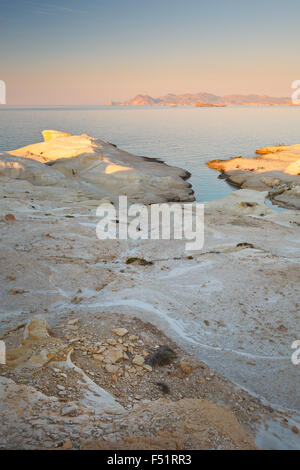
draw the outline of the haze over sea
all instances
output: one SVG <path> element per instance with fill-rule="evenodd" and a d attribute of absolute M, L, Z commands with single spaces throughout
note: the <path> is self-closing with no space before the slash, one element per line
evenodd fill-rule
<path fill-rule="evenodd" d="M 22 107 L 0 106 L 0 151 L 15 149 L 42 140 L 41 131 L 45 129 L 56 129 L 78 134 L 84 133 L 112 142 L 122 149 L 140 155 L 159 158 L 171 165 L 179 166 L 191 172 L 191 180 L 197 201 L 207 201 L 227 196 L 233 189 L 225 181 L 218 179 L 218 173 L 206 167 L 205 163 L 212 159 L 247 155 L 252 156 L 257 148 L 270 145 L 283 144 L 297 144 L 300 140 L 300 107 L 268 106 L 209 108 L 179 107 L 175 108 L 163 107 L 47 107 Z"/>

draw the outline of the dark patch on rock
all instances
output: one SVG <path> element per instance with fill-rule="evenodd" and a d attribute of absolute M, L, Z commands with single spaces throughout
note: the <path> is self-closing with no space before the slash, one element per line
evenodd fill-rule
<path fill-rule="evenodd" d="M 133 257 L 129 258 L 127 258 L 126 263 L 127 265 L 135 263 L 144 266 L 153 265 L 153 263 L 152 261 L 148 261 L 143 258 Z"/>
<path fill-rule="evenodd" d="M 168 346 L 164 345 L 165 346 L 160 346 L 156 351 L 149 355 L 146 359 L 146 363 L 152 366 L 162 366 L 171 364 L 176 358 L 177 356 L 174 350 Z"/>
<path fill-rule="evenodd" d="M 250 248 L 254 248 L 254 245 L 250 243 L 246 242 L 242 242 L 240 243 L 239 243 L 235 246 L 237 247 Z"/>
<path fill-rule="evenodd" d="M 166 383 L 162 382 L 156 382 L 156 384 L 161 390 L 164 394 L 168 394 L 170 393 L 170 389 L 168 385 Z"/>

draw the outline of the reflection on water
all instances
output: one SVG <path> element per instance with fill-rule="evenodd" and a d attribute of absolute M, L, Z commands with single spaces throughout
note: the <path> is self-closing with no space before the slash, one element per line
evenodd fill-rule
<path fill-rule="evenodd" d="M 58 129 L 76 134 L 85 133 L 111 141 L 126 151 L 141 155 L 161 158 L 170 165 L 177 165 L 192 172 L 191 182 L 198 201 L 207 201 L 227 196 L 235 189 L 219 178 L 218 173 L 206 167 L 205 163 L 209 160 L 219 158 L 227 158 L 239 155 L 252 155 L 256 148 L 278 143 L 291 144 L 300 143 L 299 123 L 300 119 L 300 107 L 241 107 L 207 108 L 181 107 L 175 108 L 150 108 L 62 107 L 33 107 L 29 108 L 0 106 L 0 150 L 14 149 L 41 140 L 41 129 Z"/>

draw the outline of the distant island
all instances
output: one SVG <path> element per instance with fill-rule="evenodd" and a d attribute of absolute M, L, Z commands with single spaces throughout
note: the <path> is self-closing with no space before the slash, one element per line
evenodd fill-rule
<path fill-rule="evenodd" d="M 236 94 L 220 96 L 209 93 L 187 93 L 178 95 L 170 93 L 156 98 L 154 98 L 148 95 L 138 94 L 135 97 L 123 102 L 115 102 L 113 101 L 107 104 L 113 106 L 186 106 L 209 107 L 221 107 L 229 105 L 242 105 L 246 106 L 265 105 L 271 106 L 278 105 L 284 105 L 293 106 L 290 97 L 274 97 L 263 95 L 250 94 L 248 95 Z"/>

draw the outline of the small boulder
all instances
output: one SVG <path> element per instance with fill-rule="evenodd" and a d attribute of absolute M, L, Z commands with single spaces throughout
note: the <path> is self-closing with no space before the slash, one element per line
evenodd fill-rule
<path fill-rule="evenodd" d="M 122 348 L 116 347 L 112 348 L 110 348 L 106 351 L 105 352 L 105 357 L 110 363 L 114 364 L 122 360 L 124 357 Z"/>
<path fill-rule="evenodd" d="M 61 415 L 64 416 L 68 416 L 78 411 L 78 407 L 75 405 L 71 405 L 64 407 L 61 411 Z"/>
<path fill-rule="evenodd" d="M 115 373 L 116 375 L 119 369 L 116 365 L 111 364 L 107 364 L 105 367 L 105 370 L 110 373 L 115 375 Z"/>
<path fill-rule="evenodd" d="M 136 355 L 133 359 L 132 362 L 135 365 L 143 367 L 141 366 L 143 366 L 145 361 L 144 357 L 140 355 Z"/>
<path fill-rule="evenodd" d="M 180 364 L 181 369 L 184 374 L 186 375 L 190 375 L 192 371 L 192 369 L 189 363 L 185 361 L 181 361 Z"/>
<path fill-rule="evenodd" d="M 128 332 L 129 331 L 125 328 L 116 328 L 112 330 L 113 333 L 120 337 L 121 337 L 125 336 Z"/>

